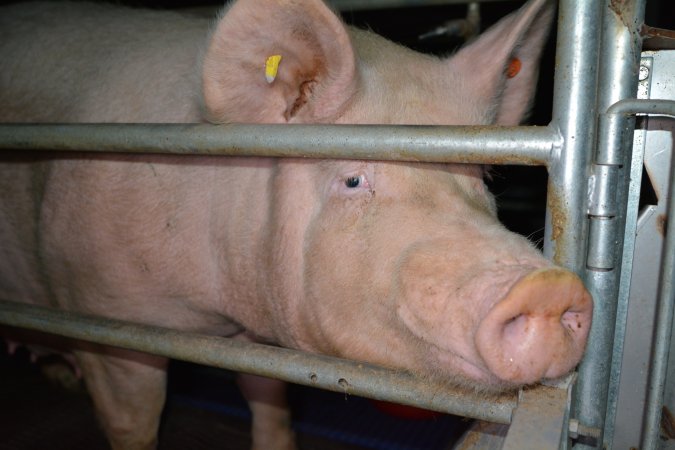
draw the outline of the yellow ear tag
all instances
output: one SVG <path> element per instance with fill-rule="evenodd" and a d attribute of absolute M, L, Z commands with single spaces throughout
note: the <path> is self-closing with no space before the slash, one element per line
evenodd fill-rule
<path fill-rule="evenodd" d="M 272 55 L 267 58 L 265 68 L 265 76 L 268 83 L 272 83 L 275 79 L 277 75 L 279 66 L 282 56 L 280 55 Z"/>

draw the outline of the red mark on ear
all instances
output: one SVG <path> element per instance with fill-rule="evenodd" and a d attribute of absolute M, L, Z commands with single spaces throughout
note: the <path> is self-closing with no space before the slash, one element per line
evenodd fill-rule
<path fill-rule="evenodd" d="M 522 66 L 522 63 L 520 59 L 516 57 L 512 58 L 506 70 L 506 75 L 508 78 L 512 78 L 516 76 L 520 71 Z"/>

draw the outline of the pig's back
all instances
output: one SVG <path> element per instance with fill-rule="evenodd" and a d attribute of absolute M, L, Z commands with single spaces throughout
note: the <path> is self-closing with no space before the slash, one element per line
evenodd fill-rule
<path fill-rule="evenodd" d="M 194 122 L 200 120 L 200 56 L 209 27 L 210 19 L 164 11 L 144 11 L 99 4 L 59 3 L 24 3 L 2 8 L 0 19 L 0 122 Z"/>
<path fill-rule="evenodd" d="M 180 326 L 172 321 L 183 320 L 195 328 L 222 326 L 222 320 L 180 310 L 181 303 L 188 297 L 201 310 L 212 308 L 218 295 L 207 252 L 210 242 L 204 226 L 217 215 L 209 203 L 216 175 L 227 180 L 232 170 L 201 160 L 160 155 L 101 155 L 0 152 L 0 298 L 75 308 L 88 303 L 87 310 L 121 318 L 152 317 L 153 323 Z M 174 122 L 199 121 L 199 55 L 209 29 L 209 20 L 160 11 L 133 11 L 123 8 L 81 3 L 28 3 L 0 9 L 0 122 Z M 196 274 L 186 275 L 185 266 L 200 268 Z"/>

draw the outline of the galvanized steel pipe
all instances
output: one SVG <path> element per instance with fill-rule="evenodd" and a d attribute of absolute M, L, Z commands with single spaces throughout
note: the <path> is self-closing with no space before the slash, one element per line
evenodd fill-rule
<path fill-rule="evenodd" d="M 184 154 L 327 158 L 489 164 L 546 165 L 560 138 L 553 128 L 546 127 L 432 126 L 356 125 L 273 125 L 231 124 L 225 125 L 191 124 L 0 124 L 0 150 L 42 150 Z"/>
<path fill-rule="evenodd" d="M 618 101 L 610 106 L 605 113 L 601 115 L 601 119 L 610 121 L 608 129 L 621 129 L 620 121 L 630 116 L 637 115 L 662 116 L 675 117 L 675 100 L 639 99 L 630 98 Z M 614 145 L 618 145 L 616 142 Z"/>
<path fill-rule="evenodd" d="M 660 436 L 664 391 L 667 376 L 668 362 L 675 308 L 675 163 L 675 158 L 671 158 L 670 181 L 667 212 L 668 214 L 665 239 L 659 286 L 659 292 L 654 337 L 654 346 L 652 350 L 644 425 L 641 446 L 641 450 L 655 450 L 660 448 L 661 442 Z M 675 118 L 675 101 L 669 101 L 667 114 L 664 108 L 653 114 L 661 113 Z"/>
<path fill-rule="evenodd" d="M 582 234 L 590 240 L 599 239 L 590 248 L 600 251 L 591 258 L 602 267 L 587 267 L 583 276 L 587 286 L 594 299 L 593 323 L 585 356 L 580 366 L 572 413 L 582 424 L 607 431 L 604 427 L 613 420 L 608 417 L 608 401 L 618 294 L 619 290 L 625 221 L 625 209 L 630 161 L 628 149 L 633 139 L 626 139 L 624 150 L 613 158 L 612 171 L 617 171 L 617 176 L 609 176 L 618 182 L 614 189 L 614 201 L 616 205 L 623 205 L 614 216 L 589 216 L 584 222 L 592 221 L 607 222 L 601 226 L 593 225 L 592 231 L 603 231 L 592 236 Z M 592 114 L 588 115 L 582 111 L 566 111 L 575 117 L 579 114 L 595 128 L 597 112 L 606 112 L 611 105 L 622 99 L 635 97 L 641 46 L 639 31 L 644 15 L 644 0 L 621 1 L 609 0 L 594 2 L 576 2 L 569 0 L 570 4 L 576 3 L 579 14 L 574 20 L 592 30 L 592 35 L 578 34 L 570 27 L 561 28 L 586 52 L 590 50 L 592 57 L 588 57 L 580 64 L 598 66 L 597 74 L 587 79 L 572 76 L 576 83 L 589 84 L 591 89 Z M 579 145 L 579 150 L 594 158 L 593 164 L 606 164 L 608 154 L 603 153 L 611 136 L 592 133 L 575 137 Z M 601 436 L 597 443 L 597 447 L 612 446 Z M 585 190 L 587 185 L 581 174 L 578 188 Z M 574 447 L 580 449 L 590 449 L 595 447 L 579 443 Z M 562 77 L 570 76 L 564 67 L 559 67 Z M 561 2 L 561 15 L 565 13 L 563 6 L 567 1 Z M 585 215 L 588 211 L 584 206 L 579 212 Z M 589 175 L 590 160 L 584 171 Z"/>
<path fill-rule="evenodd" d="M 613 270 L 618 264 L 616 239 L 623 235 L 618 218 L 624 214 L 625 204 L 618 201 L 620 198 L 617 192 L 617 186 L 621 184 L 619 172 L 630 149 L 634 127 L 633 115 L 669 116 L 675 115 L 675 101 L 663 100 L 650 100 L 624 99 L 611 106 L 606 113 L 600 115 L 599 126 L 600 142 L 593 167 L 593 188 L 590 195 L 589 214 L 591 218 L 587 266 L 589 270 L 604 271 Z M 627 173 L 625 169 L 622 173 Z"/>
<path fill-rule="evenodd" d="M 586 189 L 592 152 L 592 144 L 595 140 L 597 70 L 601 27 L 601 1 L 560 0 L 559 5 L 559 14 L 554 87 L 552 126 L 558 127 L 563 144 L 557 157 L 549 166 L 548 196 L 544 245 L 544 253 L 558 264 L 582 275 L 585 265 L 585 248 L 588 231 Z"/>
<path fill-rule="evenodd" d="M 591 1 L 561 0 L 559 4 L 553 106 L 551 126 L 558 127 L 562 140 L 562 144 L 558 157 L 550 163 L 544 247 L 545 255 L 584 278 L 586 263 L 587 240 L 589 231 L 587 189 L 596 134 L 598 70 L 602 27 L 602 1 Z M 588 346 L 574 392 L 576 408 L 571 413 L 571 418 L 578 419 L 583 426 L 600 427 L 603 422 L 583 413 L 578 405 L 597 394 L 588 389 L 592 375 L 582 369 L 584 364 L 592 366 L 599 358 L 593 351 L 593 329 L 597 330 L 596 323 L 597 307 L 594 307 L 594 319 Z"/>
<path fill-rule="evenodd" d="M 668 205 L 668 216 L 666 234 L 666 239 L 662 262 L 654 339 L 654 346 L 651 357 L 647 402 L 641 450 L 655 450 L 660 448 L 662 442 L 660 438 L 663 400 L 668 364 L 669 347 L 671 343 L 675 304 L 675 163 L 675 157 L 671 162 L 671 170 Z"/>
<path fill-rule="evenodd" d="M 429 6 L 455 4 L 466 4 L 468 0 L 366 0 L 328 0 L 329 3 L 339 10 L 365 10 L 391 8 L 404 7 Z M 505 0 L 470 0 L 473 2 L 484 2 L 503 1 Z"/>
<path fill-rule="evenodd" d="M 276 378 L 290 382 L 340 392 L 421 407 L 431 410 L 505 424 L 509 422 L 517 401 L 514 395 L 489 397 L 470 394 L 430 380 L 417 378 L 408 373 L 341 359 L 214 336 L 203 335 L 85 315 L 42 307 L 0 300 L 0 324 L 24 328 L 117 347 L 136 350 L 185 361 Z"/>
<path fill-rule="evenodd" d="M 596 161 L 599 167 L 612 168 L 616 172 L 624 165 L 630 154 L 630 146 L 635 123 L 633 117 L 637 115 L 664 116 L 675 117 L 675 101 L 667 100 L 640 100 L 631 98 L 618 101 L 609 107 L 606 113 L 600 115 L 600 139 Z M 618 204 L 622 196 L 618 174 L 613 177 L 613 183 L 608 183 L 607 189 L 598 189 L 598 198 L 590 209 L 590 215 L 605 216 L 600 220 L 595 220 L 593 224 L 611 223 L 612 231 L 602 235 L 598 233 L 594 235 L 592 225 L 591 240 L 589 244 L 588 262 L 589 270 L 595 271 L 597 277 L 605 277 L 614 284 L 607 285 L 607 292 L 617 296 L 620 261 L 616 244 L 624 234 L 619 228 L 625 221 L 618 220 L 625 214 L 625 202 Z M 669 296 L 667 283 L 672 285 L 673 275 L 668 276 L 667 260 L 671 257 L 666 249 L 662 268 L 661 293 L 657 321 L 648 390 L 649 397 L 645 409 L 642 449 L 656 450 L 659 432 L 663 392 L 667 367 L 667 358 L 670 340 L 672 313 L 672 304 L 668 304 L 663 295 Z M 614 442 L 616 392 L 610 389 L 609 393 L 605 443 L 610 448 Z M 611 348 L 613 335 L 613 329 L 605 330 L 606 348 Z M 613 316 L 603 316 L 608 323 L 617 322 L 616 310 L 612 309 Z M 601 205 L 612 203 L 617 206 L 603 209 Z M 622 172 L 628 175 L 630 167 L 622 167 Z M 627 270 L 622 270 L 623 276 L 631 276 Z M 610 388 L 616 389 L 617 383 L 609 383 Z M 614 346 L 622 346 L 624 342 L 616 342 Z M 615 349 L 614 355 L 623 354 Z M 619 340 L 623 333 L 619 330 Z M 667 336 L 667 341 L 660 340 Z M 669 212 L 675 211 L 675 206 Z"/>

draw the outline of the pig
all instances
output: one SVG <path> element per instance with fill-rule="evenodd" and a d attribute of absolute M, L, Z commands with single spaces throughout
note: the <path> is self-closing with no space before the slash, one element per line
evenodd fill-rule
<path fill-rule="evenodd" d="M 478 392 L 500 392 L 565 375 L 581 360 L 591 322 L 592 300 L 578 276 L 549 262 L 527 239 L 506 230 L 497 220 L 495 201 L 484 184 L 484 167 L 472 165 L 331 160 L 108 154 L 3 153 L 0 168 L 0 297 L 207 334 L 233 337 L 358 360 L 409 371 Z M 0 16 L 0 122 L 151 122 L 516 125 L 522 122 L 532 101 L 540 54 L 554 12 L 550 1 L 532 0 L 446 59 L 416 53 L 367 31 L 350 28 L 321 0 L 237 0 L 215 21 L 169 11 L 144 11 L 100 4 L 20 4 L 4 8 Z M 73 350 L 112 448 L 154 448 L 164 399 L 166 358 L 81 344 Z M 280 382 L 245 376 L 239 383 L 253 410 L 253 448 L 294 448 Z M 280 54 L 278 65 L 266 68 L 267 59 Z"/>

